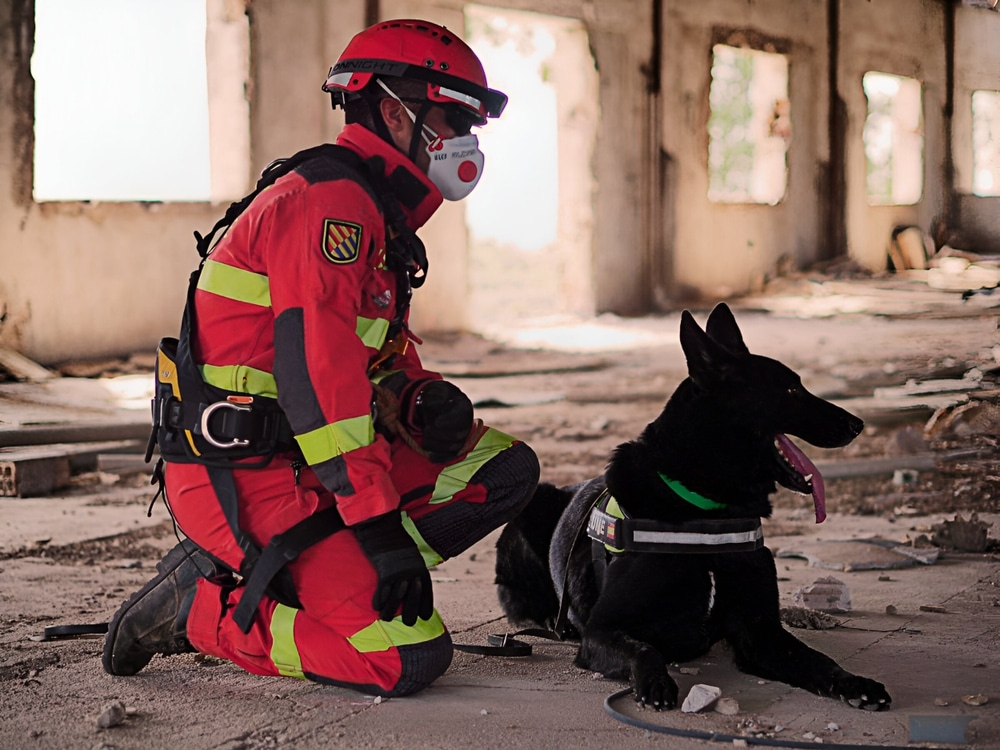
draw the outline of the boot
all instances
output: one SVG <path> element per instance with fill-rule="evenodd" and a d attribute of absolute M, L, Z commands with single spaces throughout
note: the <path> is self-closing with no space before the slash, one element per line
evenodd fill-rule
<path fill-rule="evenodd" d="M 186 638 L 186 624 L 195 593 L 197 579 L 211 577 L 222 572 L 218 566 L 188 539 L 173 548 L 156 566 L 159 573 L 122 605 L 111 620 L 103 649 L 102 663 L 106 672 L 113 675 L 133 675 L 143 669 L 156 654 L 171 655 L 196 651 Z"/>

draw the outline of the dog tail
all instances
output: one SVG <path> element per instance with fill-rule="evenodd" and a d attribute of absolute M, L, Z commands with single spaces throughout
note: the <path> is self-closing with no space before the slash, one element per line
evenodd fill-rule
<path fill-rule="evenodd" d="M 554 627 L 559 608 L 559 602 L 552 580 L 549 565 L 549 546 L 556 526 L 574 493 L 568 488 L 559 488 L 549 483 L 540 483 L 532 498 L 519 515 L 507 523 L 497 542 L 496 579 L 500 603 L 509 621 L 516 627 L 536 627 L 550 629 Z"/>

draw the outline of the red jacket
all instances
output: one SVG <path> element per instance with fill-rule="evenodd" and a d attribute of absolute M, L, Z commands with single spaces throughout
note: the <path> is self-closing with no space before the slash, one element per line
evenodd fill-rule
<path fill-rule="evenodd" d="M 386 338 L 390 321 L 396 316 L 396 275 L 385 267 L 385 221 L 371 193 L 342 163 L 323 158 L 306 162 L 262 192 L 232 226 L 205 263 L 195 296 L 196 324 L 193 349 L 205 380 L 224 389 L 279 398 L 307 463 L 325 487 L 334 493 L 342 517 L 349 526 L 399 507 L 398 494 L 388 476 L 389 447 L 372 428 L 372 386 L 366 370 Z M 443 201 L 439 191 L 403 154 L 360 125 L 348 125 L 336 141 L 367 160 L 380 158 L 412 230 L 421 227 Z M 406 371 L 410 379 L 439 376 L 424 371 L 412 346 L 391 365 Z"/>

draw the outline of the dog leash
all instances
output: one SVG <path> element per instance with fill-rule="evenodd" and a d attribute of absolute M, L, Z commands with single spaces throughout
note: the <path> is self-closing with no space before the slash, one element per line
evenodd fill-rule
<path fill-rule="evenodd" d="M 519 656 L 529 656 L 533 653 L 531 644 L 518 640 L 517 636 L 533 636 L 569 644 L 568 623 L 569 598 L 568 593 L 570 566 L 569 562 L 584 529 L 588 523 L 592 512 L 610 492 L 606 487 L 594 500 L 582 515 L 581 521 L 576 530 L 567 558 L 559 609 L 552 629 L 536 628 L 526 628 L 513 633 L 490 634 L 487 639 L 487 645 L 462 644 L 452 643 L 456 650 L 474 654 L 508 657 Z"/>

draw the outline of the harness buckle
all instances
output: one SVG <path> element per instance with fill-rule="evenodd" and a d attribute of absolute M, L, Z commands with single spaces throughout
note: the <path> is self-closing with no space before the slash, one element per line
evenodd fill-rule
<path fill-rule="evenodd" d="M 211 435 L 209 428 L 209 422 L 212 415 L 220 409 L 227 408 L 239 411 L 251 411 L 250 403 L 237 403 L 232 400 L 214 402 L 207 406 L 201 414 L 200 425 L 202 436 L 208 443 L 218 448 L 226 449 L 236 447 L 245 447 L 251 442 L 247 439 L 233 438 L 228 442 L 222 442 Z"/>

